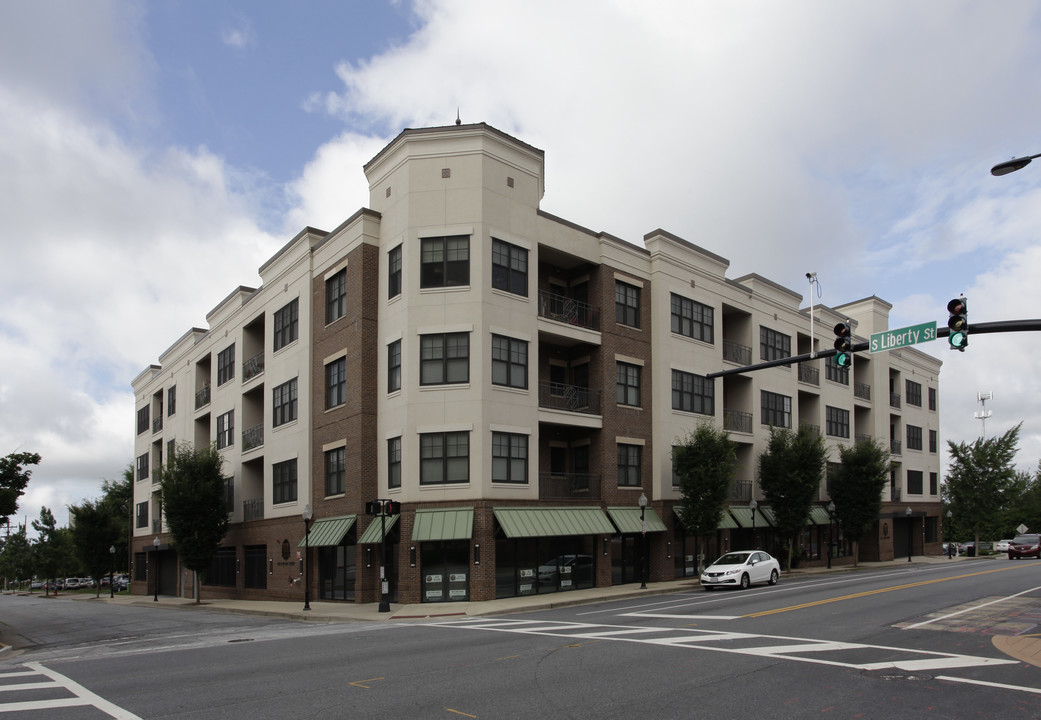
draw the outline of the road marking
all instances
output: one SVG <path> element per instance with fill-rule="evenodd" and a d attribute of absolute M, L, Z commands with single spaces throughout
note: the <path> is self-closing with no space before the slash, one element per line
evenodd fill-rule
<path fill-rule="evenodd" d="M 58 698 L 47 700 L 28 701 L 0 704 L 0 713 L 11 712 L 22 712 L 63 707 L 92 706 L 118 720 L 141 720 L 140 717 L 104 699 L 67 677 L 45 667 L 38 663 L 24 663 L 29 670 L 10 673 L 1 673 L 0 677 L 24 677 L 32 675 L 40 675 L 49 678 L 48 682 L 25 683 L 17 686 L 8 686 L 1 688 L 6 690 L 21 689 L 58 688 L 68 691 L 75 697 Z"/>
<path fill-rule="evenodd" d="M 941 616 L 903 627 L 902 629 L 907 630 L 918 628 L 932 623 L 942 621 L 972 611 L 1014 598 L 1029 593 L 1041 590 L 1040 586 L 1012 595 L 996 599 L 982 604 L 969 607 Z"/>
<path fill-rule="evenodd" d="M 472 718 L 476 718 L 477 716 L 466 713 L 453 709 L 449 708 L 445 708 L 445 711 L 448 712 L 457 714 Z"/>
<path fill-rule="evenodd" d="M 379 678 L 366 679 L 366 680 L 350 682 L 347 684 L 367 689 L 372 689 L 368 686 L 361 683 L 367 683 L 385 679 L 385 677 L 377 677 Z"/>
<path fill-rule="evenodd" d="M 1016 660 L 966 655 L 886 646 L 745 633 L 663 627 L 645 627 L 643 633 L 636 633 L 633 626 L 579 623 L 562 621 L 535 623 L 529 621 L 505 619 L 490 620 L 486 618 L 479 621 L 463 619 L 435 623 L 430 626 L 578 639 L 585 637 L 622 642 L 629 642 L 770 658 L 864 670 L 895 669 L 922 671 L 926 670 L 1018 664 Z M 851 662 L 846 659 L 851 651 L 860 656 L 876 653 L 879 658 L 887 658 L 876 662 Z M 666 636 L 662 637 L 636 637 L 637 634 Z M 745 648 L 740 643 L 752 643 Z"/>
<path fill-rule="evenodd" d="M 1041 694 L 1041 689 L 1036 688 L 999 683 L 948 676 L 935 676 L 937 680 L 970 684 L 1005 689 Z"/>

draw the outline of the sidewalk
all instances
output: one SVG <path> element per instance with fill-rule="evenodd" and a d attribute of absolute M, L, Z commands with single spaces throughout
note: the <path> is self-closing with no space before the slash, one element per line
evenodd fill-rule
<path fill-rule="evenodd" d="M 379 612 L 377 603 L 337 603 L 311 600 L 309 612 L 304 610 L 302 602 L 272 601 L 255 601 L 206 598 L 204 588 L 201 606 L 207 610 L 320 622 L 412 620 L 440 617 L 493 615 L 514 613 L 636 598 L 644 598 L 699 589 L 698 579 L 690 577 L 669 581 L 651 583 L 642 590 L 635 584 L 475 602 L 405 604 L 391 603 L 389 612 Z M 842 573 L 883 568 L 896 569 L 934 564 L 986 561 L 988 557 L 972 558 L 964 556 L 949 559 L 945 556 L 915 556 L 909 564 L 906 559 L 883 562 L 863 562 L 854 567 L 850 565 L 795 569 L 782 575 L 781 582 L 786 578 L 809 575 Z M 85 594 L 65 595 L 76 599 L 146 607 L 179 608 L 190 609 L 196 607 L 194 600 L 163 596 L 156 603 L 151 596 L 125 595 L 110 599 L 104 592 L 100 598 Z"/>

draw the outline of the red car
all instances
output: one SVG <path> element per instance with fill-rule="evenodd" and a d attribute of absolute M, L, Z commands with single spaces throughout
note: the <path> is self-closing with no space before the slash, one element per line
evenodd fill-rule
<path fill-rule="evenodd" d="M 1022 535 L 1018 535 L 1014 538 L 1009 546 L 1008 555 L 1009 559 L 1015 559 L 1023 557 L 1033 557 L 1041 560 L 1041 537 L 1037 534 L 1026 534 Z"/>

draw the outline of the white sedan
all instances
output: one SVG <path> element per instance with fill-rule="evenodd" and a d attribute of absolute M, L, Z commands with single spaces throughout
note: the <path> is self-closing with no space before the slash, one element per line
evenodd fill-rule
<path fill-rule="evenodd" d="M 1004 539 L 1006 540 L 1001 540 L 994 544 L 994 551 L 1001 553 L 1007 553 L 1011 544 L 1012 540 Z"/>
<path fill-rule="evenodd" d="M 765 551 L 735 551 L 723 555 L 704 570 L 700 577 L 700 582 L 706 591 L 712 590 L 718 586 L 725 586 L 746 588 L 755 583 L 767 583 L 774 586 L 778 581 L 780 570 L 779 562 Z"/>

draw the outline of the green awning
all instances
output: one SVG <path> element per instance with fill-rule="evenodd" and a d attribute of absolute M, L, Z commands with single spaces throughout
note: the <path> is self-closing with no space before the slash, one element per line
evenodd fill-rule
<path fill-rule="evenodd" d="M 632 506 L 623 506 L 621 507 L 608 507 L 607 512 L 619 533 L 627 534 L 643 532 L 643 523 L 641 519 L 641 508 Z M 666 532 L 666 527 L 653 509 L 648 506 L 645 510 L 646 532 Z"/>
<path fill-rule="evenodd" d="M 759 511 L 767 521 L 769 523 L 774 526 L 778 525 L 777 519 L 772 509 L 773 507 L 760 505 L 758 509 Z"/>
<path fill-rule="evenodd" d="M 730 514 L 725 511 L 721 514 L 720 522 L 716 529 L 736 529 L 739 527 Z"/>
<path fill-rule="evenodd" d="M 468 539 L 472 538 L 473 516 L 473 507 L 463 508 L 442 508 L 420 509 L 416 511 L 413 525 L 412 542 L 438 541 Z"/>
<path fill-rule="evenodd" d="M 614 535 L 615 529 L 599 507 L 525 507 L 521 508 L 493 508 L 493 512 L 507 538 L 543 537 L 588 535 Z"/>
<path fill-rule="evenodd" d="M 829 525 L 831 522 L 831 518 L 826 508 L 819 506 L 812 506 L 810 512 L 810 520 L 817 525 Z"/>
<path fill-rule="evenodd" d="M 359 539 L 357 544 L 377 544 L 382 542 L 381 536 L 383 529 L 383 522 L 377 516 L 370 523 Z M 389 533 L 399 519 L 400 515 L 394 515 L 386 517 L 385 526 L 386 532 Z"/>
<path fill-rule="evenodd" d="M 741 528 L 753 528 L 753 512 L 751 508 L 739 506 L 730 506 L 729 510 Z M 771 526 L 765 516 L 757 509 L 755 512 L 755 528 L 761 527 L 766 528 Z"/>
<path fill-rule="evenodd" d="M 339 545 L 356 520 L 356 514 L 320 519 L 313 522 L 310 527 L 310 531 L 308 536 L 300 540 L 297 547 L 312 547 L 335 546 Z"/>

